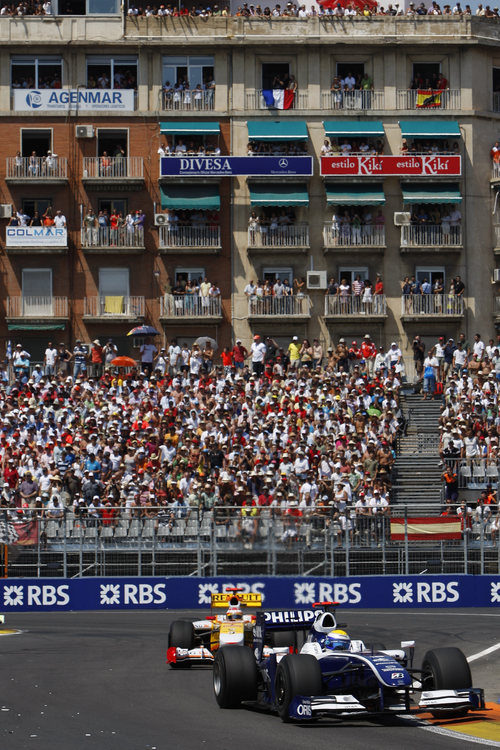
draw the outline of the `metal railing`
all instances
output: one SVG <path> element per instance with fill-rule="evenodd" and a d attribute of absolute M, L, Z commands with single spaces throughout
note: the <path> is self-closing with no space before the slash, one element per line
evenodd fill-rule
<path fill-rule="evenodd" d="M 144 317 L 145 311 L 145 298 L 141 296 L 110 295 L 106 296 L 84 297 L 84 316 L 91 317 L 100 317 L 119 318 L 123 317 L 138 318 Z"/>
<path fill-rule="evenodd" d="M 438 105 L 422 107 L 425 111 L 438 109 L 443 110 L 453 110 L 461 108 L 461 90 L 456 90 L 446 89 L 441 92 L 440 97 L 440 102 Z M 409 110 L 417 109 L 417 103 L 418 91 L 414 89 L 409 90 L 397 90 L 397 101 L 396 108 L 400 110 L 411 109 Z"/>
<path fill-rule="evenodd" d="M 441 317 L 452 316 L 463 316 L 465 311 L 465 301 L 463 297 L 454 295 L 444 294 L 418 294 L 416 295 L 402 295 L 401 300 L 401 315 L 421 315 Z"/>
<path fill-rule="evenodd" d="M 435 225 L 410 225 L 401 227 L 401 246 L 419 247 L 420 246 L 443 246 L 456 247 L 462 245 L 462 226 L 451 226 L 448 224 L 437 224 Z"/>
<path fill-rule="evenodd" d="M 68 318 L 68 297 L 39 296 L 17 296 L 7 298 L 7 318 L 34 318 L 43 317 Z"/>
<path fill-rule="evenodd" d="M 248 228 L 248 246 L 254 248 L 258 248 L 281 247 L 309 247 L 309 225 L 305 224 L 298 224 L 291 226 L 279 226 L 275 228 L 261 224 L 255 229 Z"/>
<path fill-rule="evenodd" d="M 257 109 L 264 110 L 273 109 L 273 107 L 268 107 L 262 95 L 262 90 L 257 89 L 254 91 L 249 91 L 245 92 L 245 108 L 248 110 Z M 308 93 L 304 92 L 296 91 L 292 105 L 289 109 L 303 110 L 308 108 Z"/>
<path fill-rule="evenodd" d="M 108 248 L 112 247 L 123 248 L 144 248 L 144 229 L 141 227 L 130 227 L 124 226 L 113 230 L 109 227 L 101 227 L 81 228 L 81 246 L 85 248 L 93 247 Z"/>
<path fill-rule="evenodd" d="M 491 179 L 500 179 L 500 162 L 493 162 L 492 164 L 492 168 Z"/>
<path fill-rule="evenodd" d="M 336 227 L 334 228 L 331 223 L 325 223 L 323 231 L 323 239 L 325 247 L 329 248 L 342 247 L 385 247 L 385 227 L 381 226 L 367 225 L 362 225 L 355 227 L 349 225 Z"/>
<path fill-rule="evenodd" d="M 220 230 L 220 226 L 183 226 L 168 225 L 159 227 L 159 247 L 162 248 L 219 248 L 221 245 Z"/>
<path fill-rule="evenodd" d="M 259 316 L 271 316 L 286 317 L 299 316 L 310 317 L 312 304 L 309 296 L 305 295 L 292 295 L 294 296 L 278 297 L 269 296 L 260 298 L 256 297 L 248 299 L 248 315 L 252 317 Z"/>
<path fill-rule="evenodd" d="M 194 88 L 191 90 L 171 90 L 162 92 L 162 111 L 174 111 L 178 110 L 191 111 L 208 111 L 214 109 L 215 101 L 215 88 L 204 90 Z"/>
<path fill-rule="evenodd" d="M 492 111 L 495 112 L 500 112 L 500 92 L 493 92 L 492 99 Z"/>
<path fill-rule="evenodd" d="M 499 481 L 500 463 L 496 460 L 482 458 L 478 457 L 470 458 L 459 458 L 443 457 L 443 461 L 444 465 L 450 467 L 457 476 L 458 485 L 459 489 L 472 489 L 485 488 L 489 483 L 495 488 Z"/>
<path fill-rule="evenodd" d="M 324 312 L 325 316 L 360 316 L 360 318 L 367 315 L 375 316 L 376 315 L 383 316 L 387 315 L 387 304 L 386 295 L 373 295 L 371 301 L 363 302 L 363 295 L 349 295 L 345 296 L 337 295 L 325 295 L 325 301 Z"/>
<path fill-rule="evenodd" d="M 495 316 L 500 316 L 500 296 L 495 296 L 493 299 L 493 304 L 494 308 L 493 311 Z"/>
<path fill-rule="evenodd" d="M 371 90 L 354 90 L 352 91 L 323 91 L 321 97 L 322 105 L 322 109 L 341 110 L 339 109 L 369 110 L 374 109 L 379 110 L 384 109 L 384 92 Z"/>
<path fill-rule="evenodd" d="M 54 179 L 67 179 L 67 158 L 58 156 L 50 157 L 19 157 L 7 157 L 6 162 L 6 179 L 31 179 L 40 181 Z"/>
<path fill-rule="evenodd" d="M 110 157 L 84 157 L 83 162 L 83 179 L 122 179 L 126 178 L 139 179 L 143 179 L 143 157 L 122 157 L 118 156 Z"/>
<path fill-rule="evenodd" d="M 190 295 L 179 295 L 165 294 L 160 300 L 160 316 L 165 318 L 218 317 L 222 316 L 221 297 L 210 297 Z"/>

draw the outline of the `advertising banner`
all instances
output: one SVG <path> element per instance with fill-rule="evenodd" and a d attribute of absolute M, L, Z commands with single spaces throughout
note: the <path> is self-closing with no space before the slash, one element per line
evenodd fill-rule
<path fill-rule="evenodd" d="M 134 90 L 128 89 L 14 89 L 14 111 L 60 111 L 75 110 L 81 111 L 100 110 L 134 111 Z"/>
<path fill-rule="evenodd" d="M 125 609 L 186 609 L 209 608 L 212 594 L 236 587 L 246 592 L 261 594 L 264 608 L 285 608 L 310 607 L 315 601 L 334 601 L 348 608 L 387 609 L 477 607 L 500 607 L 500 576 L 447 576 L 433 575 L 407 576 L 314 577 L 249 577 L 245 576 L 196 578 L 190 577 L 156 578 L 0 579 L 0 612 L 27 611 L 100 610 Z"/>
<path fill-rule="evenodd" d="M 341 155 L 321 157 L 321 176 L 367 176 L 374 177 L 397 176 L 461 176 L 461 155 L 417 155 L 383 156 Z"/>
<path fill-rule="evenodd" d="M 29 246 L 34 247 L 67 247 L 67 228 L 45 227 L 25 227 L 13 226 L 6 228 L 6 247 L 25 247 Z"/>
<path fill-rule="evenodd" d="M 263 176 L 311 176 L 313 172 L 312 157 L 306 156 L 272 157 L 258 156 L 219 156 L 215 157 L 207 156 L 170 156 L 161 158 L 161 177 L 177 176 L 198 177 Z"/>

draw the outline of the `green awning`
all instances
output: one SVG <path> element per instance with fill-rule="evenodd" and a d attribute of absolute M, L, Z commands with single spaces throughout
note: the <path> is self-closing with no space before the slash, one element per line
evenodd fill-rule
<path fill-rule="evenodd" d="M 368 206 L 381 205 L 385 205 L 385 197 L 382 184 L 365 185 L 330 183 L 326 185 L 327 203 L 338 205 L 364 205 Z"/>
<path fill-rule="evenodd" d="M 400 121 L 399 124 L 402 138 L 419 139 L 423 139 L 432 138 L 436 139 L 443 138 L 460 138 L 461 134 L 459 126 L 457 121 L 435 120 L 424 118 L 421 118 L 409 121 Z"/>
<path fill-rule="evenodd" d="M 269 121 L 250 122 L 247 123 L 249 140 L 256 141 L 304 141 L 308 139 L 308 135 L 307 126 L 305 121 Z"/>
<path fill-rule="evenodd" d="M 454 204 L 462 202 L 462 197 L 456 184 L 433 183 L 429 184 L 402 184 L 403 203 L 407 205 L 424 203 L 433 204 Z"/>
<path fill-rule="evenodd" d="M 8 323 L 7 327 L 9 331 L 41 331 L 52 330 L 52 331 L 65 329 L 65 323 L 26 323 L 21 322 L 17 323 Z"/>
<path fill-rule="evenodd" d="M 364 119 L 360 120 L 355 120 L 323 121 L 326 136 L 338 138 L 341 137 L 385 137 L 383 125 L 381 121 L 370 121 Z"/>
<path fill-rule="evenodd" d="M 160 132 L 164 134 L 177 135 L 186 135 L 205 134 L 212 135 L 220 133 L 220 127 L 218 122 L 202 121 L 169 121 L 165 122 L 160 122 Z"/>
<path fill-rule="evenodd" d="M 262 206 L 295 206 L 308 205 L 309 201 L 307 185 L 303 183 L 261 183 L 249 185 L 251 205 Z"/>
<path fill-rule="evenodd" d="M 161 195 L 161 204 L 162 208 L 176 209 L 187 209 L 220 210 L 220 197 L 218 185 L 202 184 L 180 184 L 170 183 L 160 187 Z"/>

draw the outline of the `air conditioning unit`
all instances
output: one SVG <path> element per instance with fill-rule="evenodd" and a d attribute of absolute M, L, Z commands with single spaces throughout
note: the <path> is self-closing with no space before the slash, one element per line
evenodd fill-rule
<path fill-rule="evenodd" d="M 92 125 L 77 125 L 75 128 L 75 134 L 76 138 L 85 138 L 89 139 L 94 137 L 94 129 Z"/>
<path fill-rule="evenodd" d="M 10 219 L 12 215 L 12 205 L 10 204 L 0 204 L 0 218 L 8 218 Z"/>
<path fill-rule="evenodd" d="M 497 268 L 493 270 L 493 281 L 496 282 L 500 282 L 500 268 Z"/>
<path fill-rule="evenodd" d="M 394 212 L 394 226 L 408 226 L 411 222 L 411 214 L 408 212 Z"/>
<path fill-rule="evenodd" d="M 162 226 L 166 224 L 168 218 L 166 214 L 162 213 L 155 214 L 154 221 L 155 226 Z"/>
<path fill-rule="evenodd" d="M 327 289 L 327 271 L 307 271 L 307 289 Z"/>

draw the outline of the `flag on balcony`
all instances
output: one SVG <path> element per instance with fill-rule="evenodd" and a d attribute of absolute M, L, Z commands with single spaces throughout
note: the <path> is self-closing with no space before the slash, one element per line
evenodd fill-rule
<path fill-rule="evenodd" d="M 272 90 L 263 90 L 262 95 L 266 106 L 270 108 L 283 109 L 289 109 L 293 107 L 295 92 L 290 90 L 276 89 Z"/>
<path fill-rule="evenodd" d="M 444 90 L 417 90 L 417 97 L 416 108 L 426 108 L 441 107 L 441 96 Z"/>
<path fill-rule="evenodd" d="M 13 545 L 20 545 L 25 546 L 37 544 L 38 538 L 38 520 L 28 521 L 17 521 L 11 522 L 4 520 L 0 520 L 0 544 Z"/>
<path fill-rule="evenodd" d="M 453 516 L 441 516 L 437 517 L 419 517 L 406 519 L 407 527 L 408 540 L 415 541 L 429 540 L 433 541 L 461 539 L 461 523 L 460 518 Z M 391 541 L 405 541 L 405 518 L 391 518 L 390 525 Z"/>

